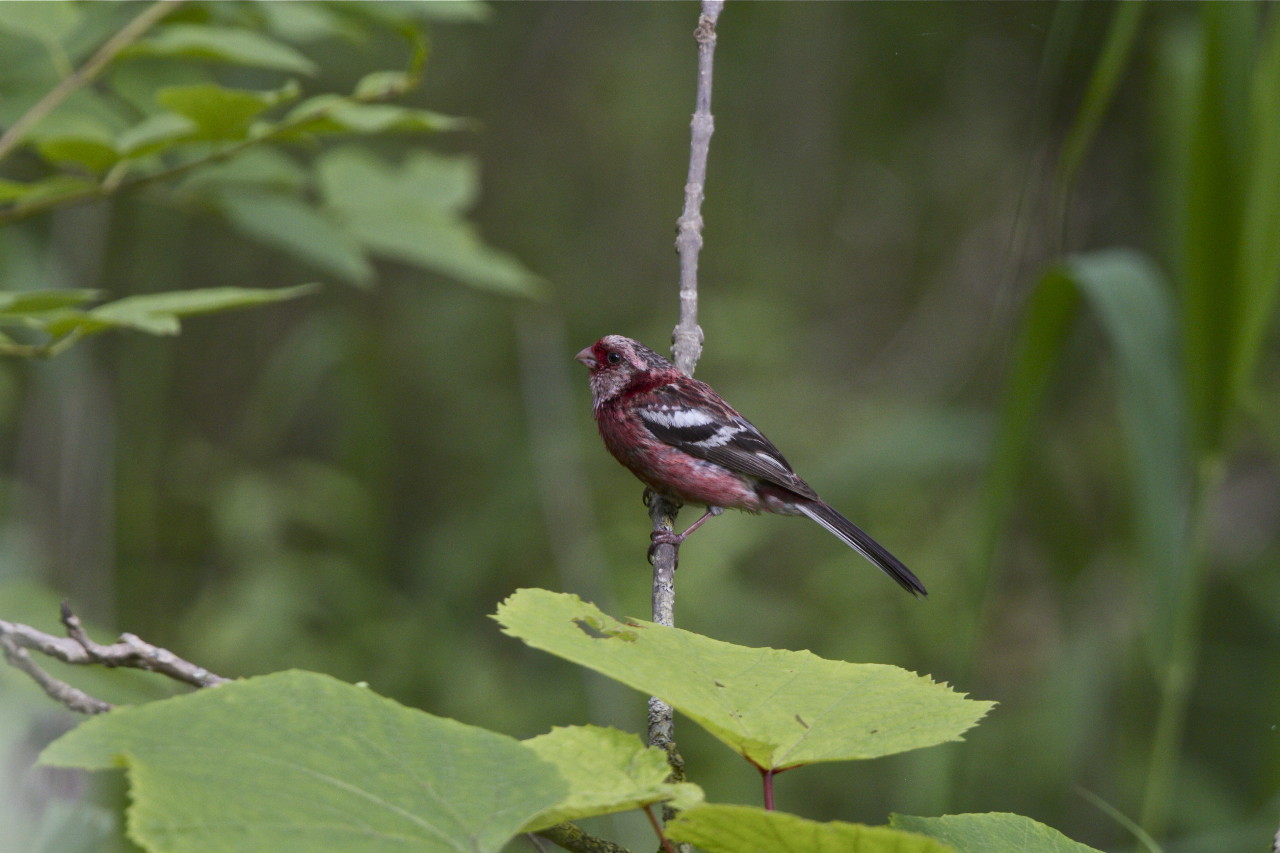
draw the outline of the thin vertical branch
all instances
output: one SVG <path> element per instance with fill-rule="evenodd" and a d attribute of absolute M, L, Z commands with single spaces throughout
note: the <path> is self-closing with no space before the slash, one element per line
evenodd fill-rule
<path fill-rule="evenodd" d="M 703 244 L 701 206 L 703 202 L 709 146 L 714 126 L 711 110 L 712 72 L 717 20 L 723 7 L 723 0 L 703 0 L 698 25 L 694 33 L 698 48 L 698 71 L 694 112 L 691 123 L 691 152 L 683 209 L 677 223 L 676 247 L 680 260 L 680 317 L 673 333 L 673 356 L 678 368 L 691 376 L 700 356 L 703 334 L 697 322 L 697 274 L 698 256 Z M 650 557 L 653 567 L 652 614 L 654 623 L 674 626 L 676 546 L 663 544 L 652 549 Z M 684 779 L 684 765 L 674 743 L 672 707 L 656 697 L 649 699 L 649 744 L 666 750 L 672 770 L 671 779 L 678 781 Z M 645 492 L 654 531 L 672 532 L 679 507 L 650 492 Z M 670 819 L 670 810 L 664 806 L 664 819 Z"/>
<path fill-rule="evenodd" d="M 701 207 L 704 197 L 709 146 L 714 127 L 711 105 L 713 59 L 716 42 L 716 25 L 724 0 L 703 0 L 699 23 L 694 33 L 698 46 L 698 69 L 695 108 L 691 123 L 691 155 L 685 190 L 684 208 L 677 222 L 676 246 L 680 259 L 680 319 L 673 333 L 673 350 L 676 366 L 691 376 L 701 352 L 703 333 L 697 322 L 697 278 L 698 256 L 703 244 Z"/>

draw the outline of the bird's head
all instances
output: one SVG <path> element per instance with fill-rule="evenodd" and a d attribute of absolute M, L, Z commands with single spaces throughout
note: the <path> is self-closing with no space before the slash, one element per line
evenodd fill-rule
<path fill-rule="evenodd" d="M 676 370 L 672 364 L 654 351 L 634 340 L 620 335 L 607 335 L 578 353 L 575 358 L 589 369 L 593 400 L 597 406 L 614 397 L 635 383 L 636 379 L 647 378 L 653 374 Z"/>

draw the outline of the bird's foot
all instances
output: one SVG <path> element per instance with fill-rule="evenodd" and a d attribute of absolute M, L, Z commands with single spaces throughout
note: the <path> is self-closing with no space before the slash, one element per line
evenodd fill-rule
<path fill-rule="evenodd" d="M 672 545 L 675 551 L 673 568 L 678 566 L 680 546 L 686 537 L 687 533 L 678 534 L 673 531 L 657 530 L 651 532 L 651 543 L 647 552 L 648 562 L 653 565 L 657 549 L 662 545 Z"/>

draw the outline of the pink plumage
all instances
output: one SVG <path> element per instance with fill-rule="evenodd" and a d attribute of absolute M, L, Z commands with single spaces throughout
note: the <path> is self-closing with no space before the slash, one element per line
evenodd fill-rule
<path fill-rule="evenodd" d="M 775 446 L 707 384 L 687 376 L 656 352 L 629 338 L 610 334 L 577 354 L 576 359 L 589 368 L 595 420 L 608 451 L 650 488 L 677 504 L 704 504 L 709 510 L 683 533 L 654 539 L 677 544 L 723 508 L 788 515 L 804 515 L 813 519 L 869 559 L 913 595 L 925 595 L 925 587 L 895 556 L 825 502 L 798 476 Z"/>

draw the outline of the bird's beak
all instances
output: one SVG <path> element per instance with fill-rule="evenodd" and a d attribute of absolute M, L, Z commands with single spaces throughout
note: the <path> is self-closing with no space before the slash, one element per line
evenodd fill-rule
<path fill-rule="evenodd" d="M 594 356 L 591 347 L 587 347 L 576 354 L 575 359 L 587 367 L 593 369 L 599 366 L 599 363 Z"/>

